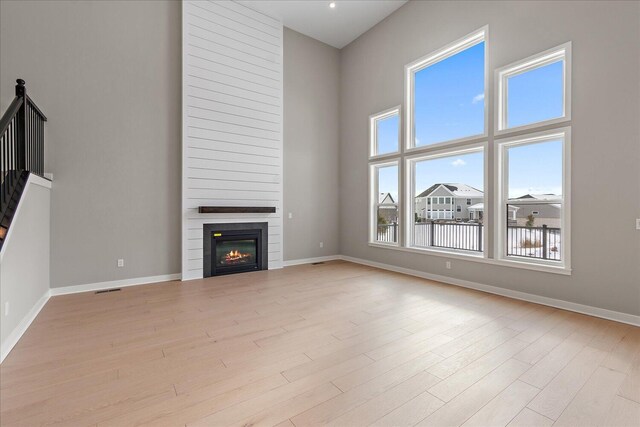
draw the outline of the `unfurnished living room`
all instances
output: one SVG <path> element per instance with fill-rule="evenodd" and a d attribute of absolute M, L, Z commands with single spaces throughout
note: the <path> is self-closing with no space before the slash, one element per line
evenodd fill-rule
<path fill-rule="evenodd" d="M 0 0 L 0 426 L 275 426 L 279 427 L 442 426 L 640 426 L 640 1 L 221 0 Z"/>

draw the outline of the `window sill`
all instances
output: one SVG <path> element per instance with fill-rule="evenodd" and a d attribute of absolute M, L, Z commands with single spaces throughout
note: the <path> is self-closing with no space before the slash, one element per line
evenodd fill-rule
<path fill-rule="evenodd" d="M 393 243 L 373 242 L 369 242 L 369 245 L 372 246 L 384 248 L 398 249 L 402 249 L 399 245 L 398 243 Z"/>
<path fill-rule="evenodd" d="M 485 257 L 482 253 L 474 254 L 463 254 L 457 251 L 456 252 L 444 250 L 440 250 L 428 248 L 423 249 L 403 247 L 400 246 L 369 242 L 369 246 L 385 249 L 389 249 L 412 253 L 449 258 L 500 266 L 544 272 L 563 275 L 572 275 L 571 268 L 559 266 L 555 266 L 526 262 L 510 259 L 494 259 Z"/>

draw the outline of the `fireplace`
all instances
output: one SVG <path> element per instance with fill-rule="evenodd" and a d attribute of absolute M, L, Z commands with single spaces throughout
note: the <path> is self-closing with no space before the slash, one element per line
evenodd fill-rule
<path fill-rule="evenodd" d="M 268 266 L 268 223 L 260 223 L 204 224 L 203 229 L 203 261 L 203 275 L 206 277 L 262 270 L 266 270 Z"/>

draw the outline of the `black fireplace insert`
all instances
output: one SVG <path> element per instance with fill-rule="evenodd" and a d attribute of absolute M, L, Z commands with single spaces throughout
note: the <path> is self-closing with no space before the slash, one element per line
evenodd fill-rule
<path fill-rule="evenodd" d="M 206 277 L 261 270 L 266 270 L 268 266 L 268 223 L 259 223 L 205 224 L 203 228 L 203 250 L 204 268 L 203 275 Z"/>

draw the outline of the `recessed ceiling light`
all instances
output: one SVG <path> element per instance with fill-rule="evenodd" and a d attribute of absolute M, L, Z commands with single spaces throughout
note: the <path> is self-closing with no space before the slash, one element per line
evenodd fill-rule
<path fill-rule="evenodd" d="M 330 2 L 329 5 L 329 7 L 333 9 L 334 8 L 336 7 L 336 3 L 334 2 Z"/>

